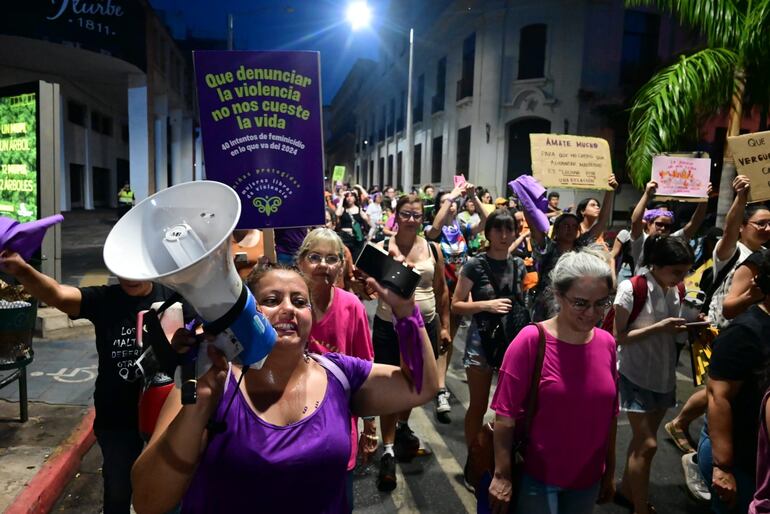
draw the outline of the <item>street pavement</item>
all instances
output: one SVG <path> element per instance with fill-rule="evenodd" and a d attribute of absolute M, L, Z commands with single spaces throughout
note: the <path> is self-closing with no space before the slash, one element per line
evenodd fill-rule
<path fill-rule="evenodd" d="M 463 486 L 462 471 L 466 456 L 463 432 L 463 417 L 468 404 L 468 393 L 461 361 L 465 332 L 461 328 L 455 341 L 455 348 L 446 385 L 452 393 L 452 424 L 444 425 L 436 421 L 432 403 L 414 410 L 409 424 L 432 454 L 398 466 L 398 487 L 391 493 L 379 493 L 375 486 L 379 453 L 368 467 L 358 467 L 354 482 L 355 512 L 376 514 L 398 512 L 475 512 L 475 499 Z M 35 340 L 35 360 L 29 368 L 30 415 L 34 418 L 36 405 L 47 408 L 75 409 L 91 404 L 97 359 L 93 338 L 57 341 Z M 103 241 L 115 220 L 113 211 L 66 212 L 63 241 L 63 282 L 73 285 L 91 285 L 115 281 L 103 266 L 101 254 Z M 652 467 L 650 499 L 660 513 L 705 514 L 709 510 L 690 499 L 685 490 L 679 452 L 665 437 L 661 427 L 659 448 Z M 101 458 L 98 446 L 94 446 L 84 457 L 77 474 L 70 482 L 52 512 L 86 514 L 100 512 L 102 484 L 100 473 Z M 684 353 L 679 367 L 677 396 L 680 404 L 691 394 L 689 354 Z M 619 481 L 630 433 L 626 417 L 619 417 L 617 477 Z M 18 401 L 17 388 L 12 385 L 0 391 L 0 400 Z M 624 514 L 629 511 L 613 505 L 597 507 L 596 512 L 606 514 Z M 14 426 L 10 415 L 0 420 L 0 436 L 8 435 Z M 375 303 L 369 301 L 366 309 L 372 317 Z M 690 431 L 696 436 L 701 426 L 698 422 Z M 582 422 L 578 419 L 565 420 L 565 424 Z M 16 404 L 0 403 L 6 410 Z M 0 503 L 4 485 L 0 483 Z M 665 420 L 674 417 L 671 411 Z M 300 482 L 304 477 L 292 477 Z"/>

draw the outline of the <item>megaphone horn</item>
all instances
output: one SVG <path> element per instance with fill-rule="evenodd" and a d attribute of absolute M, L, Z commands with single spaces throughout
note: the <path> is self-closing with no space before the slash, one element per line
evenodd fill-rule
<path fill-rule="evenodd" d="M 230 341 L 229 347 L 221 348 L 230 360 L 237 356 L 244 365 L 260 367 L 275 344 L 276 333 L 261 313 L 256 310 L 256 302 L 236 271 L 230 249 L 230 237 L 238 222 L 241 211 L 240 199 L 235 191 L 223 183 L 211 181 L 197 181 L 179 184 L 161 191 L 140 202 L 121 218 L 110 232 L 104 246 L 104 261 L 110 271 L 123 279 L 143 281 L 156 281 L 179 293 L 195 310 L 204 322 L 205 329 L 214 334 L 227 330 L 233 337 L 217 339 Z"/>

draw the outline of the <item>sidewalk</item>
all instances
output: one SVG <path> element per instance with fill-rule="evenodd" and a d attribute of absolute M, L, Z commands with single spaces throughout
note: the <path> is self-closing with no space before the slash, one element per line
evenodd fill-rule
<path fill-rule="evenodd" d="M 19 420 L 18 386 L 15 382 L 0 391 L 0 511 L 8 514 L 49 512 L 65 487 L 77 471 L 83 457 L 94 445 L 92 397 L 96 363 L 96 353 L 92 331 L 77 327 L 73 330 L 57 331 L 56 341 L 36 338 L 32 343 L 37 355 L 28 369 L 29 407 L 29 421 L 23 424 Z M 62 283 L 75 286 L 100 285 L 114 282 L 102 261 L 103 243 L 116 220 L 115 210 L 101 210 L 65 212 L 62 227 Z M 1 377 L 10 372 L 0 372 Z"/>

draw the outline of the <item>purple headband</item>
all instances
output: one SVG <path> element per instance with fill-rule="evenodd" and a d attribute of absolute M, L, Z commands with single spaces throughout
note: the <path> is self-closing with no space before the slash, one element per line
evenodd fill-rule
<path fill-rule="evenodd" d="M 667 217 L 671 219 L 672 223 L 674 222 L 674 213 L 668 210 L 659 208 L 655 209 L 646 210 L 644 214 L 643 219 L 645 222 L 649 223 L 653 221 L 659 217 Z"/>

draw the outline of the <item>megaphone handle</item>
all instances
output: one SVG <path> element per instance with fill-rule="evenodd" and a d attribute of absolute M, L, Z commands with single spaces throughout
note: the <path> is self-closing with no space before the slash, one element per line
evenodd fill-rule
<path fill-rule="evenodd" d="M 181 367 L 181 377 L 182 383 L 181 392 L 183 405 L 195 404 L 197 401 L 197 359 L 193 358 L 184 358 Z M 196 353 L 192 351 L 188 353 Z"/>

